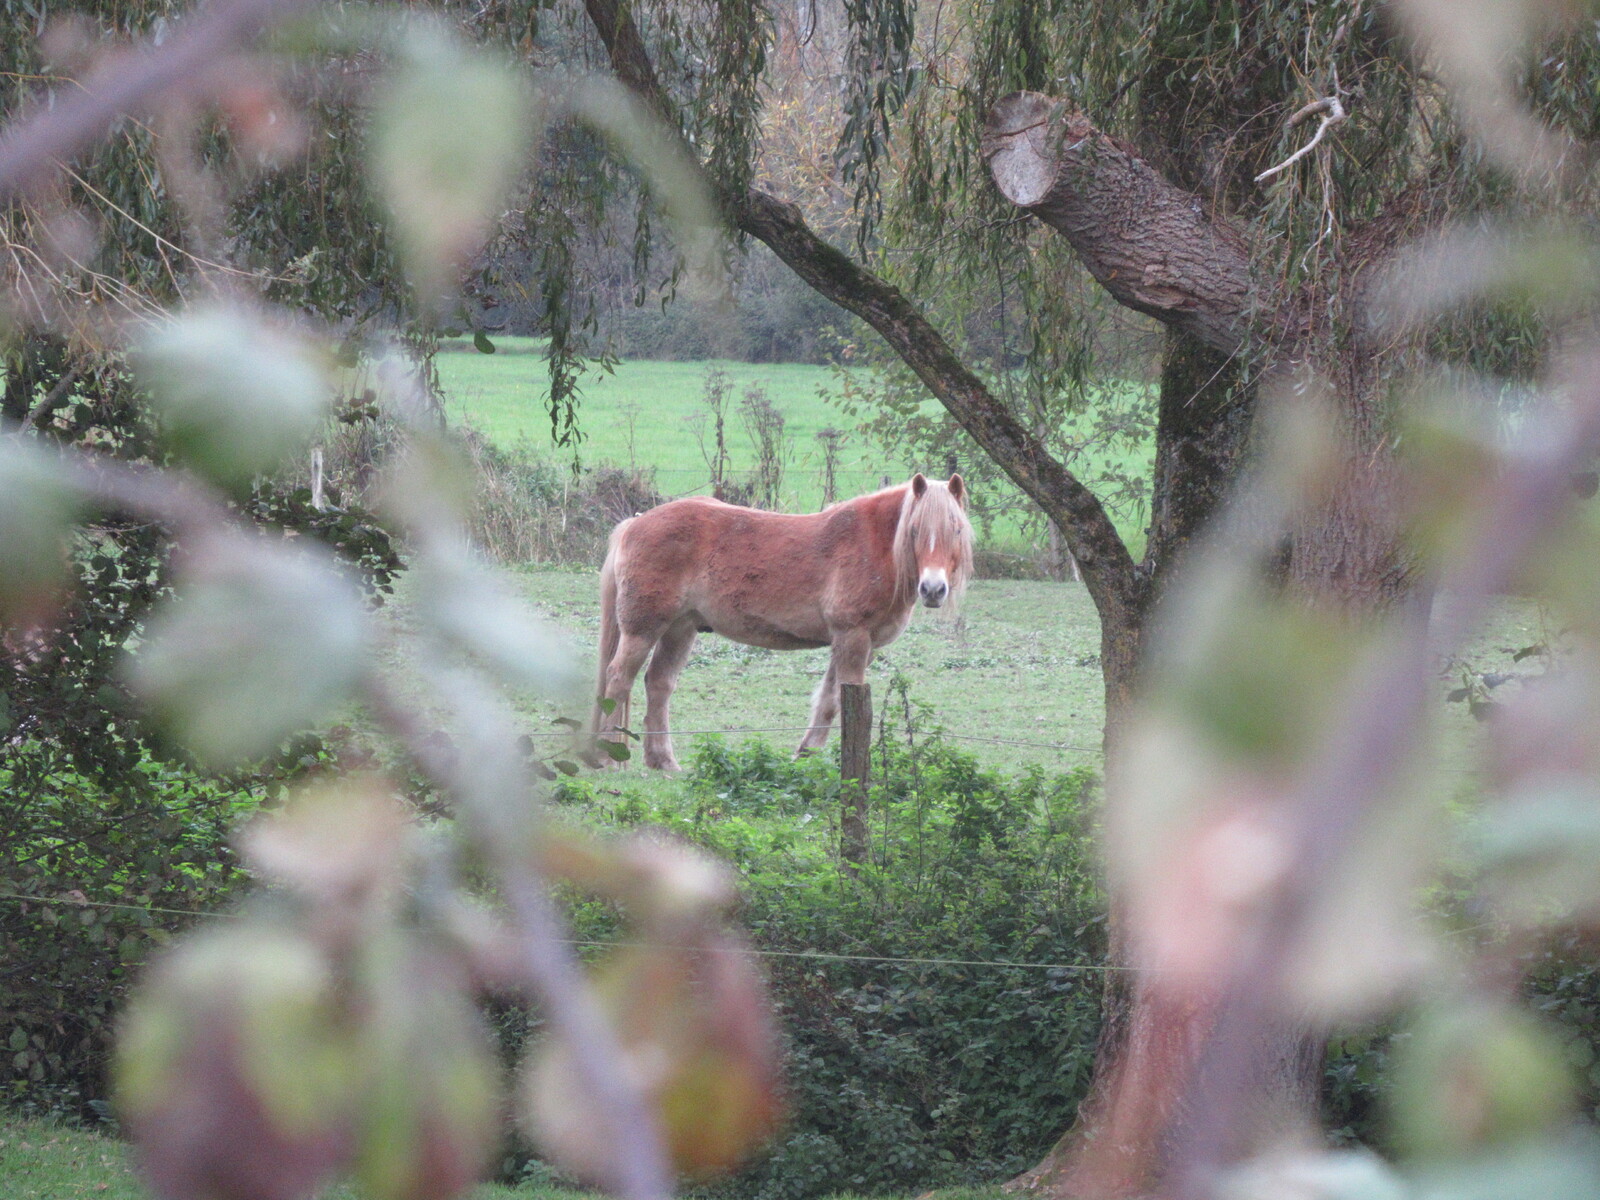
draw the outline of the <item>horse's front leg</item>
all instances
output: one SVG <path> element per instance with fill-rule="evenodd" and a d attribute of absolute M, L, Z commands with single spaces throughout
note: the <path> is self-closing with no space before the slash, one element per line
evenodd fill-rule
<path fill-rule="evenodd" d="M 681 621 L 668 629 L 657 644 L 645 674 L 645 686 L 647 702 L 643 733 L 644 762 L 647 767 L 671 771 L 680 770 L 672 746 L 669 724 L 669 705 L 683 668 L 691 654 L 697 631 L 693 619 Z"/>
<path fill-rule="evenodd" d="M 622 633 L 616 652 L 604 671 L 601 699 L 613 702 L 610 713 L 597 712 L 596 736 L 608 740 L 616 740 L 617 731 L 628 728 L 631 692 L 637 675 L 650 653 L 653 643 L 652 638 L 630 633 Z"/>
<path fill-rule="evenodd" d="M 844 683 L 864 684 L 866 670 L 872 654 L 870 635 L 862 630 L 844 633 L 835 638 L 827 670 L 813 697 L 813 704 L 809 727 L 796 752 L 797 758 L 821 748 L 826 742 L 839 710 L 839 684 Z"/>

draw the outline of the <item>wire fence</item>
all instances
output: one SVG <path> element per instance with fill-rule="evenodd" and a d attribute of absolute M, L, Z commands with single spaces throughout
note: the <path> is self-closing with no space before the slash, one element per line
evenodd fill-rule
<path fill-rule="evenodd" d="M 1150 973 L 1151 968 L 1125 964 L 1101 963 L 1074 963 L 856 954 L 802 950 L 778 950 L 746 946 L 741 952 L 757 958 L 838 962 L 904 967 L 914 966 L 1068 972 L 1085 974 Z M 79 896 L 53 897 L 0 892 L 0 900 L 21 904 L 33 903 L 79 909 L 122 910 L 207 920 L 239 920 L 237 913 L 181 909 L 93 900 Z M 674 949 L 671 944 L 619 940 L 559 939 L 563 944 L 575 947 L 602 949 Z M 1459 929 L 1443 931 L 1445 937 L 1460 938 L 1499 926 L 1494 922 L 1485 922 Z"/>
<path fill-rule="evenodd" d="M 761 958 L 830 961 L 899 966 L 926 966 L 1061 971 L 1100 973 L 1135 970 L 1133 967 L 1110 964 L 1071 963 L 968 959 L 952 957 L 904 957 L 812 951 L 792 951 L 747 947 L 742 952 Z M 0 892 L 0 900 L 21 904 L 33 903 L 79 909 L 119 910 L 211 920 L 240 919 L 237 913 L 178 909 L 93 900 L 81 897 L 52 897 Z M 670 944 L 617 940 L 561 939 L 563 944 L 577 947 L 607 949 L 672 949 Z"/>

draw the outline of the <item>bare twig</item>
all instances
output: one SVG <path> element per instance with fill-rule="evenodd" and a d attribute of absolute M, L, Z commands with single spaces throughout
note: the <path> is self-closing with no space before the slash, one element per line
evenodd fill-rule
<path fill-rule="evenodd" d="M 1345 121 L 1349 117 L 1338 97 L 1334 94 L 1318 99 L 1304 106 L 1288 119 L 1286 125 L 1291 128 L 1312 114 L 1320 112 L 1322 116 L 1317 129 L 1311 140 L 1282 162 L 1257 175 L 1254 182 L 1260 183 L 1283 171 L 1308 154 L 1319 144 L 1329 128 Z"/>
<path fill-rule="evenodd" d="M 38 419 L 50 410 L 80 376 L 82 371 L 77 367 L 73 367 L 66 371 L 44 397 L 28 411 L 18 426 L 17 434 L 26 434 L 34 425 Z"/>

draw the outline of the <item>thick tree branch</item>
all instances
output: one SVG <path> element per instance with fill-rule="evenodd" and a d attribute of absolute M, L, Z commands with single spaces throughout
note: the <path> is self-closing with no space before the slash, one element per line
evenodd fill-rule
<path fill-rule="evenodd" d="M 630 0 L 585 0 L 585 10 L 607 50 L 609 60 L 617 79 L 649 103 L 670 128 L 680 128 L 680 115 L 660 84 L 641 34 L 632 17 Z"/>
<path fill-rule="evenodd" d="M 1115 625 L 1137 615 L 1144 601 L 1143 579 L 1099 499 L 1055 458 L 987 389 L 903 293 L 825 241 L 808 226 L 798 208 L 757 189 L 738 195 L 709 180 L 731 220 L 743 232 L 763 242 L 820 295 L 867 321 L 911 368 L 951 414 L 1008 475 L 1061 528 L 1104 622 Z M 626 0 L 585 0 L 586 10 L 605 44 L 616 75 L 678 128 L 677 117 L 658 80 Z"/>
<path fill-rule="evenodd" d="M 862 318 L 880 334 L 984 449 L 1005 469 L 1008 475 L 1062 527 L 1082 568 L 1131 572 L 1133 562 L 1098 498 L 1070 472 L 987 389 L 904 294 L 819 237 L 806 223 L 797 207 L 753 188 L 732 210 L 741 230 L 761 240 L 807 283 L 824 296 Z"/>
<path fill-rule="evenodd" d="M 1127 147 L 1098 130 L 1084 115 L 1047 96 L 1021 91 L 1001 99 L 991 112 L 982 148 L 1000 193 L 1066 236 L 1087 268 L 1119 303 L 1152 316 L 1227 355 L 1236 354 L 1253 334 L 1293 346 L 1306 331 L 1302 312 L 1253 276 L 1247 239 L 1232 224 L 1209 215 L 1201 198 L 1170 183 Z"/>

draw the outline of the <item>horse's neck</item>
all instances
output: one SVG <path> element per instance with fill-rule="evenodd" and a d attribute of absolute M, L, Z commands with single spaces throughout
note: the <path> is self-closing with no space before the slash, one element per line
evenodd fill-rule
<path fill-rule="evenodd" d="M 865 520 L 879 536 L 885 539 L 893 551 L 905 501 L 906 485 L 862 497 L 858 502 Z"/>

